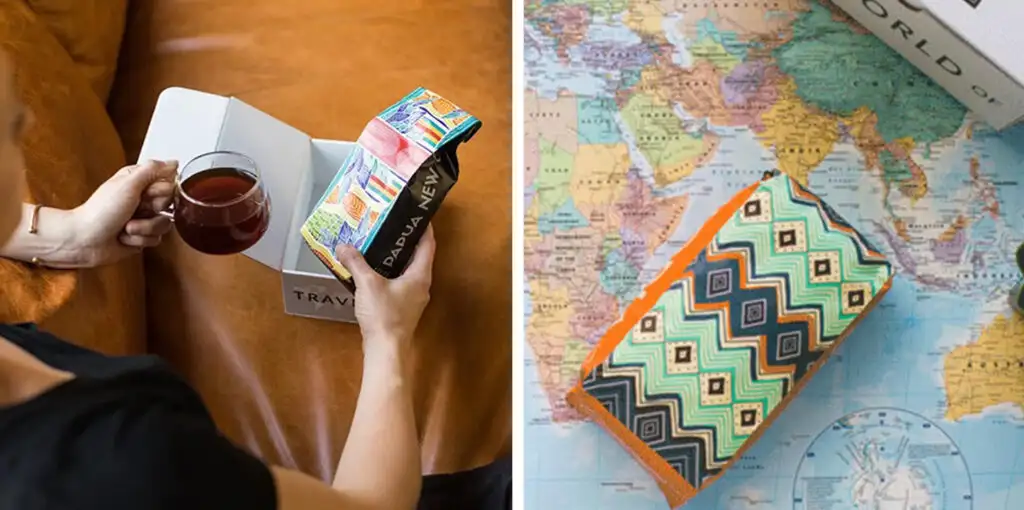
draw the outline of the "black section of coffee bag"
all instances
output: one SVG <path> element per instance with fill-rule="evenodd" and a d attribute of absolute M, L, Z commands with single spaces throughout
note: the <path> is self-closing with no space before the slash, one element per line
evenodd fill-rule
<path fill-rule="evenodd" d="M 364 254 L 367 263 L 377 272 L 387 278 L 395 278 L 402 274 L 431 219 L 438 209 L 449 191 L 458 180 L 459 171 L 455 148 L 458 144 L 452 144 L 436 153 L 417 170 L 396 199 L 383 222 L 373 241 Z"/>

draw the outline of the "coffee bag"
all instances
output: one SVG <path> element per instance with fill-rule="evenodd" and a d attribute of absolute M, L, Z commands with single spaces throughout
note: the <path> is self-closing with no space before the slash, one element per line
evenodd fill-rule
<path fill-rule="evenodd" d="M 471 139 L 481 126 L 481 121 L 444 98 L 424 88 L 419 88 L 371 120 L 357 141 L 357 145 L 345 162 L 301 229 L 301 235 L 314 254 L 348 287 L 355 288 L 350 274 L 338 261 L 336 255 L 339 245 L 350 245 L 359 250 L 372 268 L 384 277 L 394 278 L 400 275 L 409 261 L 422 234 L 448 192 L 458 180 L 459 166 L 456 152 L 459 145 Z"/>

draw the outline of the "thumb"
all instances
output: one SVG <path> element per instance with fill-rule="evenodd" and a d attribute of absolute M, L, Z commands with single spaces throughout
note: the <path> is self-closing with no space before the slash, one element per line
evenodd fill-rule
<path fill-rule="evenodd" d="M 355 281 L 356 287 L 363 287 L 365 283 L 369 283 L 369 279 L 379 275 L 368 265 L 363 256 L 358 250 L 348 244 L 343 244 L 336 247 L 335 254 L 336 258 L 349 272 Z"/>
<path fill-rule="evenodd" d="M 178 164 L 175 160 L 165 161 L 147 160 L 139 164 L 127 166 L 117 172 L 111 181 L 127 187 L 137 196 L 141 196 L 149 186 L 158 181 L 172 180 L 176 173 Z"/>

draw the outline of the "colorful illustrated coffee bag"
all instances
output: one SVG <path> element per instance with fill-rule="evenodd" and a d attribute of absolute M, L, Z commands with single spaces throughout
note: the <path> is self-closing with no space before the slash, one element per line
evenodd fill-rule
<path fill-rule="evenodd" d="M 371 120 L 360 136 L 354 149 L 301 229 L 304 240 L 317 257 L 348 287 L 353 288 L 352 275 L 336 260 L 336 249 L 342 245 L 351 245 L 360 251 L 373 269 L 387 278 L 396 278 L 403 271 L 429 222 L 448 192 L 458 179 L 459 169 L 456 151 L 460 144 L 471 139 L 481 126 L 480 121 L 444 98 L 424 88 L 419 88 Z"/>

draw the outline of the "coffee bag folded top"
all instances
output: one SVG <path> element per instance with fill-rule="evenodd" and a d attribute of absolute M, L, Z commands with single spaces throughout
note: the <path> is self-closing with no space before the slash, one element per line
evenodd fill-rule
<path fill-rule="evenodd" d="M 481 126 L 480 121 L 444 98 L 424 88 L 418 88 L 371 120 L 358 139 L 355 147 L 302 227 L 301 234 L 309 247 L 340 281 L 351 288 L 353 284 L 350 273 L 337 261 L 336 250 L 340 245 L 351 245 L 360 251 L 373 269 L 387 278 L 395 278 L 403 271 L 429 222 L 450 189 L 458 180 L 459 168 L 456 152 L 458 145 L 471 139 Z"/>

